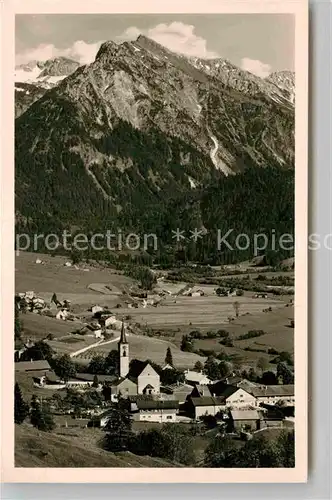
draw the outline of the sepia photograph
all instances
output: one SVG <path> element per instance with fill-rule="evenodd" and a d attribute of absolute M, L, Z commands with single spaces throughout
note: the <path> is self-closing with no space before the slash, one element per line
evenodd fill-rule
<path fill-rule="evenodd" d="M 305 258 L 297 260 L 298 236 L 306 236 L 305 226 L 300 230 L 298 202 L 305 215 L 307 200 L 298 180 L 306 178 L 306 159 L 299 164 L 299 149 L 306 150 L 305 133 L 298 139 L 298 105 L 306 119 L 306 73 L 298 73 L 298 58 L 306 60 L 296 37 L 296 13 L 286 12 L 152 13 L 17 13 L 15 17 L 14 111 L 14 182 L 15 268 L 13 353 L 13 386 L 14 468 L 127 468 L 176 469 L 215 469 L 216 477 L 233 469 L 295 469 L 299 461 L 296 440 L 299 433 L 306 456 L 305 355 L 306 341 L 304 292 L 298 300 L 299 276 L 306 277 Z"/>

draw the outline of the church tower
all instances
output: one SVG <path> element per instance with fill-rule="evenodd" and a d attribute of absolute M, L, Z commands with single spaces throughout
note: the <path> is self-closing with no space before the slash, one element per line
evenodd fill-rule
<path fill-rule="evenodd" d="M 129 369 L 129 345 L 126 336 L 124 322 L 122 322 L 121 334 L 119 343 L 118 344 L 119 357 L 120 377 L 125 377 L 128 375 Z"/>

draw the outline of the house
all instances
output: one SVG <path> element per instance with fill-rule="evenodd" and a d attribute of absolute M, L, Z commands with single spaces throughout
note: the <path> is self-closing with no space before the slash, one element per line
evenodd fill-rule
<path fill-rule="evenodd" d="M 34 386 L 53 389 L 60 389 L 65 388 L 65 383 L 62 381 L 60 379 L 53 371 L 50 371 L 43 375 L 42 375 L 38 372 L 29 372 L 29 375 L 31 375 L 33 379 Z"/>
<path fill-rule="evenodd" d="M 69 314 L 69 312 L 65 309 L 61 309 L 57 312 L 56 317 L 56 319 L 62 320 L 66 320 L 68 318 Z"/>
<path fill-rule="evenodd" d="M 286 385 L 279 384 L 277 385 L 260 385 L 253 388 L 249 389 L 251 394 L 256 398 L 258 404 L 275 404 L 281 402 L 292 407 L 295 403 L 294 385 L 290 384 Z"/>
<path fill-rule="evenodd" d="M 262 414 L 261 421 L 261 428 L 266 427 L 279 427 L 283 426 L 283 423 L 285 419 L 285 415 L 283 409 L 279 408 L 276 406 L 263 404 L 261 410 Z"/>
<path fill-rule="evenodd" d="M 105 309 L 104 308 L 98 305 L 93 305 L 95 306 L 92 306 L 91 310 L 93 314 L 95 314 L 99 312 L 101 312 Z"/>
<path fill-rule="evenodd" d="M 197 384 L 194 388 L 191 393 L 191 397 L 208 397 L 212 396 L 211 390 L 210 390 L 209 386 L 205 385 Z"/>
<path fill-rule="evenodd" d="M 188 412 L 191 417 L 197 419 L 200 417 L 207 415 L 212 415 L 214 416 L 225 408 L 225 403 L 223 398 L 208 396 L 204 396 L 202 397 L 192 398 L 190 397 L 187 404 Z"/>
<path fill-rule="evenodd" d="M 253 409 L 254 410 L 248 410 L 245 409 L 241 410 L 230 410 L 230 425 L 232 426 L 233 430 L 239 432 L 249 430 L 254 431 L 260 429 L 260 416 L 257 410 Z"/>
<path fill-rule="evenodd" d="M 245 390 L 245 389 L 234 386 L 227 385 L 224 389 L 219 395 L 224 401 L 225 407 L 237 409 L 252 407 L 257 406 L 257 402 L 255 396 Z"/>
<path fill-rule="evenodd" d="M 26 348 L 24 347 L 20 349 L 15 349 L 14 352 L 14 361 L 17 362 L 18 362 L 23 354 L 26 350 Z"/>
<path fill-rule="evenodd" d="M 40 360 L 34 361 L 30 360 L 32 361 L 24 362 L 16 362 L 15 365 L 15 371 L 18 372 L 24 372 L 28 373 L 33 372 L 38 372 L 42 375 L 44 373 L 50 372 L 51 368 L 47 360 Z"/>
<path fill-rule="evenodd" d="M 75 378 L 79 380 L 84 380 L 93 383 L 95 379 L 96 376 L 99 384 L 110 383 L 114 382 L 118 378 L 116 376 L 110 375 L 105 375 L 101 374 L 96 375 L 88 373 L 76 373 Z"/>
<path fill-rule="evenodd" d="M 136 402 L 139 414 L 139 421 L 156 422 L 164 423 L 165 422 L 176 422 L 176 416 L 178 412 L 179 408 L 179 402 L 176 400 L 150 400 L 138 399 Z"/>
<path fill-rule="evenodd" d="M 102 329 L 98 329 L 93 331 L 93 336 L 94 334 L 95 338 L 101 338 L 103 337 L 102 333 Z"/>
<path fill-rule="evenodd" d="M 128 398 L 128 396 L 138 395 L 138 388 L 136 383 L 128 378 L 120 378 L 116 382 L 112 384 L 111 390 L 112 400 L 116 401 L 119 397 Z"/>
<path fill-rule="evenodd" d="M 200 290 L 190 291 L 188 295 L 192 297 L 195 297 L 204 296 L 204 291 L 199 289 Z"/>
<path fill-rule="evenodd" d="M 207 385 L 211 383 L 211 381 L 203 372 L 199 372 L 188 370 L 187 369 L 184 373 L 185 375 L 185 379 L 188 384 L 193 385 L 199 384 L 202 385 Z"/>
<path fill-rule="evenodd" d="M 104 324 L 105 328 L 109 328 L 110 326 L 115 325 L 120 323 L 121 326 L 121 322 L 118 321 L 114 315 L 111 315 L 107 317 L 101 317 L 101 320 Z"/>
<path fill-rule="evenodd" d="M 80 380 L 76 379 L 73 379 L 66 381 L 66 386 L 67 388 L 84 389 L 92 386 L 92 382 L 88 381 Z"/>
<path fill-rule="evenodd" d="M 191 394 L 193 390 L 193 388 L 191 385 L 183 383 L 179 383 L 168 386 L 164 386 L 162 389 L 163 394 L 171 395 L 174 399 L 178 400 L 180 405 L 186 402 L 188 398 Z"/>

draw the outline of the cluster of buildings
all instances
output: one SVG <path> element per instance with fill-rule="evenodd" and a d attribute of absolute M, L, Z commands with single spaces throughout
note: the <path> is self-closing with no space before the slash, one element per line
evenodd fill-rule
<path fill-rule="evenodd" d="M 279 425 L 284 417 L 278 407 L 295 407 L 294 390 L 294 385 L 264 385 L 251 382 L 240 377 L 233 377 L 212 383 L 204 373 L 187 370 L 185 374 L 186 383 L 178 383 L 166 388 L 161 385 L 160 376 L 150 363 L 144 362 L 137 362 L 135 367 L 129 366 L 129 346 L 123 322 L 118 346 L 119 364 L 119 376 L 97 375 L 100 388 L 106 383 L 110 389 L 111 400 L 116 403 L 120 397 L 127 399 L 129 408 L 136 420 L 147 422 L 157 422 L 162 423 L 198 420 L 207 416 L 220 416 L 231 422 L 234 429 L 248 428 L 252 430 L 271 425 Z M 15 362 L 15 370 L 23 371 L 32 376 L 35 384 L 41 387 L 60 388 L 69 387 L 79 389 L 90 388 L 95 379 L 94 375 L 86 373 L 76 374 L 75 378 L 63 383 L 52 371 L 47 361 Z M 107 424 L 107 412 L 98 416 L 98 424 L 102 427 Z M 171 365 L 167 365 L 163 368 L 172 369 Z M 274 412 L 271 418 L 271 411 L 274 407 Z"/>

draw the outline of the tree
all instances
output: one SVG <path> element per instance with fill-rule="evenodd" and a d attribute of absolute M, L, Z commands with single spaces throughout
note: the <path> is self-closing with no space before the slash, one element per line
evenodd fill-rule
<path fill-rule="evenodd" d="M 33 426 L 43 431 L 48 432 L 54 429 L 55 425 L 52 415 L 50 412 L 47 404 L 41 404 L 34 394 L 31 403 L 30 421 Z"/>
<path fill-rule="evenodd" d="M 254 368 L 251 367 L 248 373 L 248 377 L 247 377 L 249 381 L 256 382 L 257 382 L 257 378 L 258 378 L 256 373 L 254 369 Z"/>
<path fill-rule="evenodd" d="M 253 468 L 262 467 L 266 468 L 273 467 L 294 467 L 294 433 L 283 433 L 275 440 L 269 440 L 259 435 L 256 436 L 245 444 L 242 448 L 236 449 L 233 442 L 228 438 L 217 437 L 207 448 L 205 452 L 205 467 L 226 467 Z"/>
<path fill-rule="evenodd" d="M 204 366 L 201 361 L 198 360 L 195 364 L 194 367 L 194 371 L 201 372 L 203 370 Z"/>
<path fill-rule="evenodd" d="M 269 365 L 268 361 L 264 358 L 262 356 L 257 362 L 257 368 L 263 372 L 266 371 Z"/>
<path fill-rule="evenodd" d="M 98 388 L 99 384 L 98 378 L 97 375 L 94 375 L 94 377 L 92 387 L 97 388 Z"/>
<path fill-rule="evenodd" d="M 172 385 L 179 382 L 179 383 L 183 383 L 185 379 L 185 376 L 183 372 L 176 369 L 165 369 L 161 371 L 160 376 L 161 383 L 164 385 Z"/>
<path fill-rule="evenodd" d="M 15 383 L 14 392 L 14 420 L 16 424 L 20 424 L 24 422 L 25 418 L 28 416 L 29 412 L 29 406 L 24 400 L 22 396 L 21 390 L 18 384 L 19 383 Z"/>
<path fill-rule="evenodd" d="M 295 440 L 294 431 L 286 432 L 288 431 L 283 431 L 277 439 L 276 446 L 280 456 L 280 461 L 283 467 L 295 467 Z"/>
<path fill-rule="evenodd" d="M 232 364 L 224 360 L 219 363 L 219 374 L 220 372 L 219 378 L 223 379 L 224 378 L 230 374 L 232 370 Z"/>
<path fill-rule="evenodd" d="M 213 357 L 209 357 L 206 361 L 204 365 L 204 372 L 208 377 L 211 380 L 216 380 L 220 379 L 220 373 L 219 366 L 215 359 Z"/>
<path fill-rule="evenodd" d="M 132 419 L 131 415 L 127 409 L 124 402 L 120 398 L 118 405 L 111 408 L 106 426 L 105 427 L 106 434 L 104 444 L 106 449 L 113 452 L 127 450 L 132 438 Z"/>
<path fill-rule="evenodd" d="M 193 343 L 190 339 L 188 335 L 183 335 L 182 338 L 180 349 L 183 351 L 188 352 L 192 352 L 193 350 Z"/>
<path fill-rule="evenodd" d="M 53 350 L 46 342 L 42 341 L 38 341 L 33 346 L 29 348 L 22 354 L 21 359 L 22 361 L 39 360 L 46 360 L 50 362 L 51 362 L 54 352 Z"/>
<path fill-rule="evenodd" d="M 165 363 L 170 365 L 173 366 L 173 359 L 171 350 L 169 346 L 167 348 L 165 359 Z"/>
<path fill-rule="evenodd" d="M 105 365 L 106 373 L 110 374 L 111 375 L 118 375 L 120 370 L 119 369 L 119 355 L 117 350 L 111 350 L 105 359 Z"/>
<path fill-rule="evenodd" d="M 236 300 L 233 304 L 233 306 L 235 313 L 237 319 L 239 316 L 240 307 L 240 303 L 237 301 Z"/>
<path fill-rule="evenodd" d="M 285 384 L 293 384 L 294 382 L 294 376 L 293 374 L 286 364 L 282 362 L 279 362 L 277 366 L 277 377 L 282 379 L 282 383 Z"/>
<path fill-rule="evenodd" d="M 261 379 L 260 378 L 260 383 L 266 385 L 276 385 L 278 384 L 278 380 L 274 372 L 270 371 L 267 371 L 263 373 Z"/>
<path fill-rule="evenodd" d="M 294 363 L 293 362 L 292 356 L 289 352 L 285 351 L 281 351 L 283 352 L 280 352 L 278 358 L 278 362 L 280 362 L 288 364 L 289 366 L 293 366 Z"/>
<path fill-rule="evenodd" d="M 218 435 L 215 439 L 210 442 L 205 451 L 205 458 L 204 462 L 206 467 L 233 467 L 236 461 L 236 450 L 233 441 L 229 438 L 224 438 Z"/>
<path fill-rule="evenodd" d="M 139 269 L 139 278 L 141 285 L 142 288 L 146 290 L 151 290 L 153 286 L 156 282 L 156 278 L 149 268 L 145 267 L 143 267 Z"/>
<path fill-rule="evenodd" d="M 62 354 L 64 355 L 58 357 L 53 361 L 53 365 L 55 373 L 63 380 L 66 382 L 67 381 L 72 377 L 76 376 L 76 366 L 75 364 L 70 357 L 69 354 Z"/>
<path fill-rule="evenodd" d="M 105 358 L 102 356 L 95 355 L 91 360 L 88 366 L 88 372 L 92 374 L 105 374 L 106 372 L 106 367 Z"/>
<path fill-rule="evenodd" d="M 22 326 L 19 316 L 19 310 L 18 303 L 19 302 L 15 301 L 15 305 L 14 324 L 14 337 L 15 341 L 17 341 L 21 340 Z"/>

